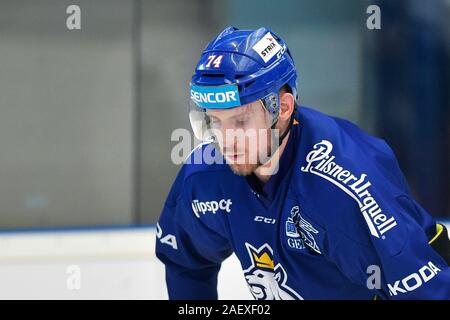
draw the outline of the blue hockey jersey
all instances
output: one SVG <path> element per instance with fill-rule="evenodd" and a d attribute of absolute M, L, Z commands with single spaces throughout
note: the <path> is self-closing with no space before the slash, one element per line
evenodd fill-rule
<path fill-rule="evenodd" d="M 157 226 L 156 255 L 165 265 L 168 291 L 170 299 L 217 299 L 217 276 L 222 261 L 234 252 L 239 259 L 249 288 L 256 299 L 372 299 L 376 297 L 384 299 L 450 299 L 450 270 L 445 260 L 430 244 L 440 230 L 433 218 L 413 199 L 393 152 L 383 140 L 370 136 L 348 121 L 328 116 L 306 107 L 300 107 L 285 150 L 280 160 L 280 168 L 259 191 L 252 182 L 252 178 L 235 175 L 226 163 L 194 164 L 211 145 L 204 144 L 195 149 L 181 169 L 168 196 Z"/>

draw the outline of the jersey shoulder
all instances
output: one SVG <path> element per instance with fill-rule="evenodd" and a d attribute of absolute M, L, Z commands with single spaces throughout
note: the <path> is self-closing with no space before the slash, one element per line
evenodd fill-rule
<path fill-rule="evenodd" d="M 368 134 L 353 123 L 347 120 L 331 116 L 303 106 L 300 110 L 300 121 L 303 126 L 301 138 L 301 145 L 297 159 L 305 168 L 305 173 L 311 169 L 326 174 L 339 181 L 349 183 L 357 180 L 350 178 L 352 172 L 360 176 L 364 174 L 376 181 L 383 181 L 393 194 L 400 195 L 410 191 L 401 171 L 394 152 L 384 140 Z"/>
<path fill-rule="evenodd" d="M 302 129 L 296 167 L 298 193 L 308 210 L 312 212 L 313 218 L 327 230 L 365 244 L 369 243 L 370 237 L 381 238 L 392 237 L 401 239 L 404 235 L 404 226 L 399 226 L 396 203 L 397 198 L 409 194 L 408 188 L 393 152 L 386 142 L 368 134 L 349 121 L 326 115 L 303 106 L 300 110 L 299 121 Z M 395 250 L 400 249 L 397 245 Z"/>

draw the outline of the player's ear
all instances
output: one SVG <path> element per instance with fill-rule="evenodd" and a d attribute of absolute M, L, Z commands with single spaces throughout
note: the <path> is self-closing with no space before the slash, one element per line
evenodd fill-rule
<path fill-rule="evenodd" d="M 294 96 L 291 93 L 287 92 L 281 92 L 280 95 L 280 108 L 279 119 L 288 121 L 290 118 L 294 110 L 295 102 Z"/>

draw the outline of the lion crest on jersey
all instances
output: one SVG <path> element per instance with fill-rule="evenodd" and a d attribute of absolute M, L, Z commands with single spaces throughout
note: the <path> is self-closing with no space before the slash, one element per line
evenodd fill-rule
<path fill-rule="evenodd" d="M 250 290 L 255 299 L 260 300 L 292 300 L 299 299 L 304 300 L 301 296 L 287 285 L 287 274 L 281 264 L 274 265 L 273 254 L 272 248 L 266 243 L 257 249 L 248 243 L 245 243 L 251 262 L 251 266 L 244 271 L 244 275 Z"/>

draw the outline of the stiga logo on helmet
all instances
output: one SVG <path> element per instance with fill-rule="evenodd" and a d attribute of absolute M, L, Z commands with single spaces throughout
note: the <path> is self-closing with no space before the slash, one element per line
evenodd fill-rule
<path fill-rule="evenodd" d="M 241 104 L 237 85 L 210 86 L 201 86 L 191 85 L 190 95 L 191 99 L 199 106 L 203 108 L 210 109 L 217 109 L 237 107 Z"/>
<path fill-rule="evenodd" d="M 269 31 L 264 37 L 253 46 L 253 48 L 260 56 L 264 61 L 266 63 L 274 56 L 279 52 L 282 47 L 281 47 L 272 35 L 271 35 Z"/>
<path fill-rule="evenodd" d="M 201 202 L 197 200 L 193 200 L 192 203 L 192 207 L 194 214 L 198 217 L 196 218 L 200 218 L 200 213 L 205 214 L 208 212 L 212 212 L 213 214 L 217 214 L 216 213 L 219 209 L 229 213 L 231 212 L 231 208 L 230 208 L 232 203 L 231 199 L 222 199 L 218 201 L 213 201 Z"/>

